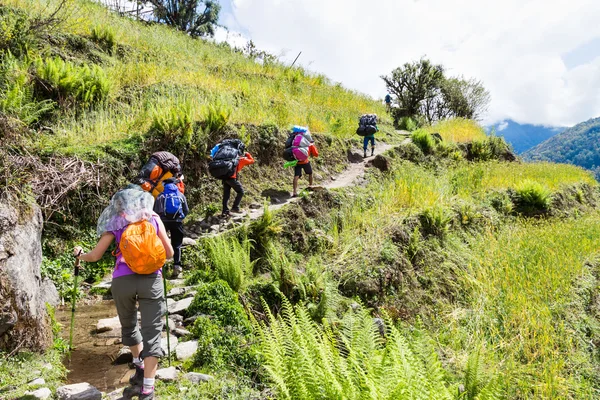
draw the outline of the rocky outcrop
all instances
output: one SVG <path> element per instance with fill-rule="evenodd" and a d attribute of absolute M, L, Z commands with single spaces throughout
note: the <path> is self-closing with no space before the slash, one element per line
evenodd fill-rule
<path fill-rule="evenodd" d="M 46 302 L 56 306 L 59 300 L 55 286 L 49 281 L 42 280 L 40 270 L 42 259 L 41 236 L 43 222 L 41 212 L 37 206 L 31 206 L 26 210 L 18 210 L 0 201 L 0 348 L 7 351 L 11 351 L 18 347 L 23 347 L 32 350 L 42 350 L 48 347 L 52 341 L 52 335 L 47 315 Z"/>

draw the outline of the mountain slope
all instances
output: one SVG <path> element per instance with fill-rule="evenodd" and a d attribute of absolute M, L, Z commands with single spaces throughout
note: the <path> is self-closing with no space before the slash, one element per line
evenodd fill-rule
<path fill-rule="evenodd" d="M 510 143 L 515 151 L 520 154 L 528 150 L 550 138 L 561 132 L 567 128 L 555 127 L 549 127 L 537 125 L 525 124 L 520 124 L 512 120 L 507 120 L 488 127 L 489 130 L 494 129 L 497 135 L 504 137 L 507 142 Z"/>
<path fill-rule="evenodd" d="M 595 118 L 579 124 L 549 139 L 523 154 L 524 159 L 535 161 L 548 161 L 573 164 L 594 171 L 597 178 L 600 178 L 600 118 Z"/>

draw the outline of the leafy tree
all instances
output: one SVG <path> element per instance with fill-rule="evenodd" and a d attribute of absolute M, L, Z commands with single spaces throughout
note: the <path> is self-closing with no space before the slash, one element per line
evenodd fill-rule
<path fill-rule="evenodd" d="M 417 62 L 407 63 L 393 71 L 391 76 L 382 76 L 389 92 L 393 94 L 399 107 L 391 110 L 396 122 L 409 118 L 431 122 L 452 117 L 460 117 L 470 119 L 477 119 L 486 110 L 490 100 L 489 93 L 480 81 L 473 79 L 466 79 L 462 77 L 446 77 L 443 66 L 432 64 L 428 59 L 422 59 Z"/>
<path fill-rule="evenodd" d="M 215 29 L 221 8 L 219 2 L 215 0 L 142 0 L 143 4 L 148 4 L 153 8 L 154 16 L 158 21 L 172 26 L 179 30 L 189 33 L 193 37 L 210 36 L 214 36 Z"/>
<path fill-rule="evenodd" d="M 427 101 L 431 101 L 438 96 L 439 89 L 444 79 L 444 68 L 440 65 L 433 65 L 428 59 L 423 59 L 412 63 L 405 63 L 403 67 L 399 67 L 392 71 L 392 76 L 381 76 L 386 84 L 388 91 L 395 96 L 399 106 L 397 113 L 397 117 L 412 117 L 420 115 L 422 104 Z"/>

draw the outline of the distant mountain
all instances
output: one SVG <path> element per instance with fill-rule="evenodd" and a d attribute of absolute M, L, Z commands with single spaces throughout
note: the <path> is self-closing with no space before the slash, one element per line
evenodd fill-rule
<path fill-rule="evenodd" d="M 550 138 L 565 130 L 567 128 L 559 127 L 547 127 L 538 125 L 524 124 L 520 124 L 511 120 L 507 120 L 487 127 L 488 132 L 495 131 L 496 135 L 504 137 L 507 142 L 510 143 L 515 151 L 520 154 L 532 148 Z"/>
<path fill-rule="evenodd" d="M 600 118 L 594 118 L 572 127 L 542 143 L 522 155 L 527 160 L 542 160 L 563 163 L 570 163 L 594 171 L 596 179 L 600 179 Z"/>

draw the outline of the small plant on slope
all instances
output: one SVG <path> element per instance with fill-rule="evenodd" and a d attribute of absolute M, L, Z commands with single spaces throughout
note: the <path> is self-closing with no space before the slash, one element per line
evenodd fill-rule
<path fill-rule="evenodd" d="M 411 139 L 414 144 L 415 144 L 421 149 L 423 153 L 427 155 L 435 153 L 436 145 L 435 141 L 430 134 L 422 130 L 412 132 Z"/>
<path fill-rule="evenodd" d="M 251 261 L 250 256 L 251 245 L 249 239 L 244 239 L 241 244 L 235 237 L 228 237 L 222 235 L 207 239 L 206 244 L 211 263 L 216 272 L 218 277 L 228 283 L 232 290 L 239 291 L 243 285 L 246 277 L 251 274 L 254 262 Z"/>

